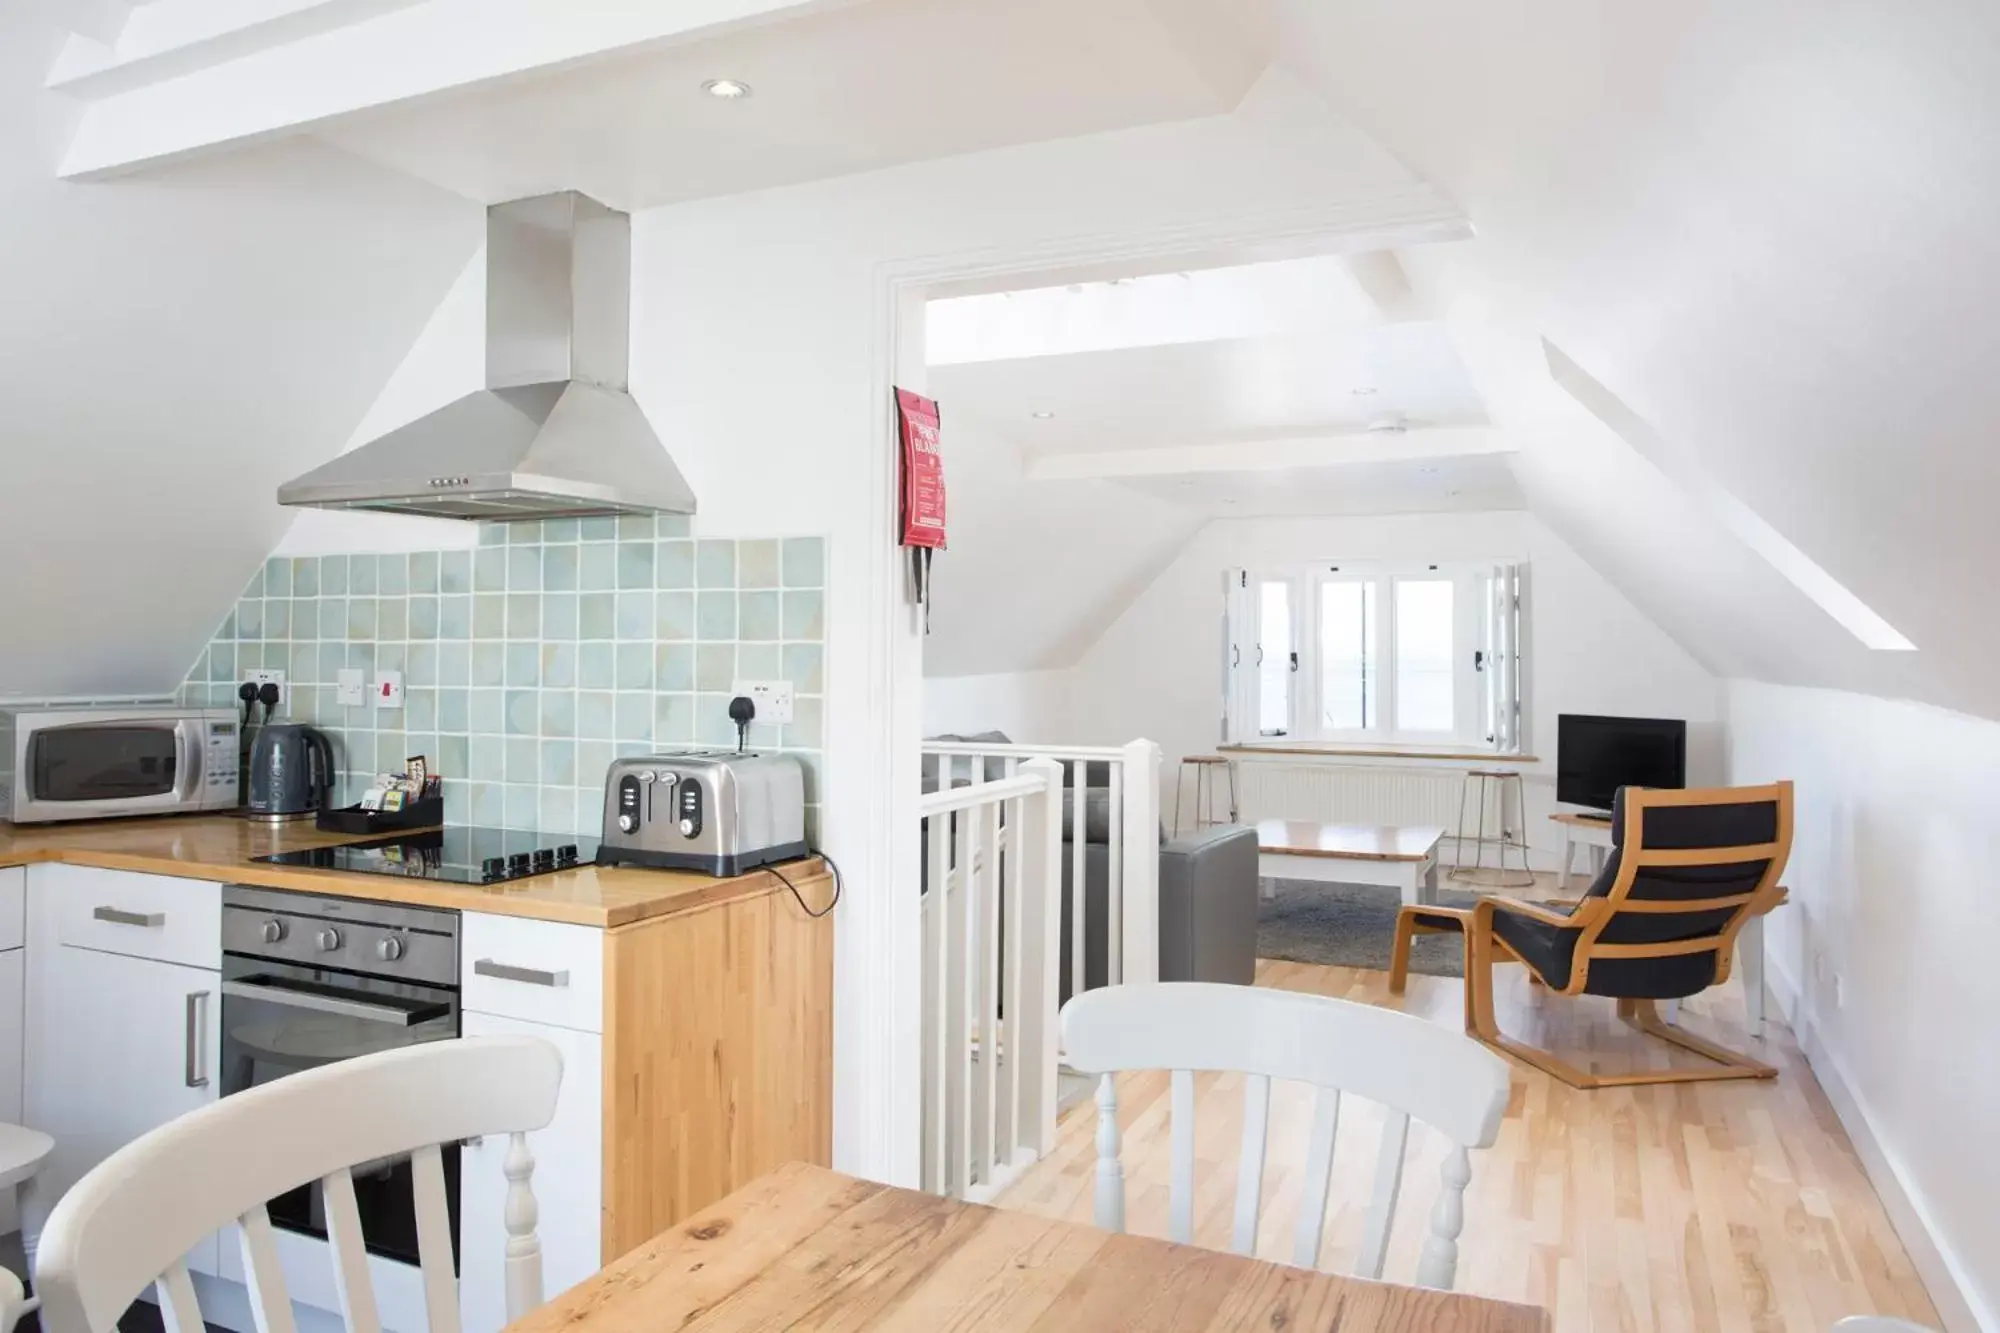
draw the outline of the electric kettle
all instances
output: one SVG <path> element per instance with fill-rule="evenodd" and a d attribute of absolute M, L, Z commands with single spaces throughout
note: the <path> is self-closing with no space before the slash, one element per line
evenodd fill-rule
<path fill-rule="evenodd" d="M 276 822 L 313 817 L 328 803 L 334 782 L 335 766 L 331 742 L 324 732 L 303 724 L 266 724 L 255 737 L 250 752 L 245 814 L 252 819 Z"/>

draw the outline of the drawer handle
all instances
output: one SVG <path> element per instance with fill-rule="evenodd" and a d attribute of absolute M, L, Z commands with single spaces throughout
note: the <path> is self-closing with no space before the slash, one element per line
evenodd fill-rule
<path fill-rule="evenodd" d="M 92 913 L 94 920 L 115 924 L 154 928 L 164 927 L 165 916 L 163 912 L 139 913 L 107 906 L 97 906 Z"/>
<path fill-rule="evenodd" d="M 553 971 L 521 967 L 497 962 L 490 959 L 481 959 L 474 962 L 473 971 L 477 975 L 550 987 L 568 987 L 568 970 Z"/>

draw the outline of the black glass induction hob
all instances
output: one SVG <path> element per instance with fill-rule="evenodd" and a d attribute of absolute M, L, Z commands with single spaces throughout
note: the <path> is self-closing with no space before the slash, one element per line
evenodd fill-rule
<path fill-rule="evenodd" d="M 364 873 L 401 876 L 472 885 L 495 884 L 592 863 L 598 840 L 576 835 L 468 827 L 456 827 L 326 847 L 283 852 L 252 858 L 257 862 Z"/>

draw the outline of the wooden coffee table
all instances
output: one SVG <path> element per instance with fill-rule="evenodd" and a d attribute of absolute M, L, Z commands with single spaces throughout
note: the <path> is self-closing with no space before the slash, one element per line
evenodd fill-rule
<path fill-rule="evenodd" d="M 1382 885 L 1398 888 L 1405 904 L 1435 903 L 1437 887 L 1437 849 L 1446 831 L 1440 826 L 1394 826 L 1317 823 L 1306 821 L 1264 820 L 1257 824 L 1261 877 Z"/>

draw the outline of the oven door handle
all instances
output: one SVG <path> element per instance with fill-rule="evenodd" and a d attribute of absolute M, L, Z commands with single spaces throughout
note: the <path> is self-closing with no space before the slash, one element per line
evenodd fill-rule
<path fill-rule="evenodd" d="M 309 1010 L 401 1027 L 412 1026 L 432 1016 L 423 1011 L 347 998 L 303 992 L 241 980 L 225 980 L 220 987 L 224 996 L 272 1004 L 285 1007 Z"/>

